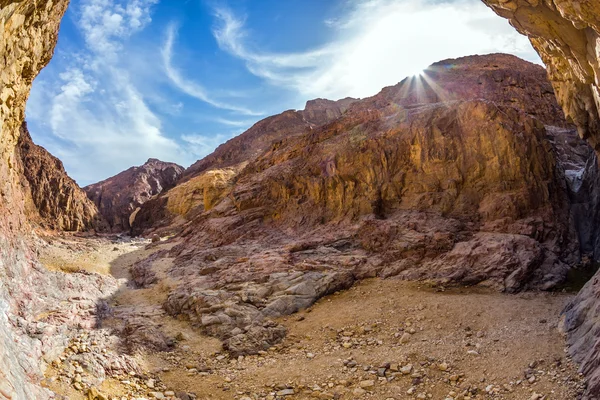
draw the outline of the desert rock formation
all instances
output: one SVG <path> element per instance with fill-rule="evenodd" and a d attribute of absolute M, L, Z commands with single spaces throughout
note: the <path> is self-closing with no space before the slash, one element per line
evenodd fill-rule
<path fill-rule="evenodd" d="M 57 38 L 60 21 L 69 1 L 4 1 L 0 2 L 0 16 L 3 22 L 3 31 L 1 47 L 0 118 L 1 129 L 0 152 L 0 244 L 2 278 L 0 282 L 0 343 L 0 396 L 4 398 L 32 398 L 43 399 L 48 397 L 48 392 L 39 386 L 43 350 L 45 346 L 42 341 L 27 334 L 28 327 L 35 328 L 32 324 L 46 297 L 45 292 L 51 284 L 57 291 L 60 286 L 34 260 L 34 255 L 23 239 L 26 228 L 24 205 L 25 196 L 19 183 L 21 174 L 15 150 L 24 118 L 25 105 L 33 79 L 51 58 Z M 48 336 L 41 334 L 42 339 Z M 46 328 L 40 325 L 42 331 Z"/>
<path fill-rule="evenodd" d="M 97 206 L 100 212 L 108 222 L 113 232 L 128 232 L 140 206 L 163 191 L 173 187 L 182 175 L 184 168 L 174 163 L 165 162 L 151 158 L 143 165 L 130 168 L 108 179 L 85 187 L 84 189 L 88 196 Z"/>
<path fill-rule="evenodd" d="M 282 135 L 263 152 L 244 163 L 215 193 L 208 208 L 199 196 L 200 212 L 183 228 L 183 241 L 168 254 L 177 260 L 166 273 L 171 281 L 177 281 L 164 306 L 170 314 L 185 317 L 207 333 L 221 338 L 233 354 L 247 354 L 263 349 L 280 340 L 285 333 L 268 319 L 302 310 L 322 296 L 351 286 L 355 280 L 375 276 L 433 280 L 443 284 L 479 284 L 505 291 L 555 288 L 579 261 L 582 252 L 596 254 L 597 232 L 585 224 L 594 218 L 596 194 L 583 191 L 598 177 L 594 169 L 582 175 L 581 171 L 596 158 L 590 147 L 575 135 L 575 128 L 564 120 L 543 68 L 507 55 L 488 55 L 441 61 L 429 67 L 424 76 L 409 78 L 373 97 L 354 102 L 337 118 L 320 126 L 296 127 L 298 133 Z M 131 270 L 140 286 L 157 282 L 153 265 L 157 260 L 148 260 Z M 162 197 L 186 190 L 185 180 Z M 201 161 L 205 172 L 216 174 L 209 161 Z M 239 153 L 229 152 L 229 157 L 241 163 Z M 289 117 L 290 111 L 268 120 Z M 578 196 L 578 206 L 573 208 L 571 199 Z M 579 153 L 579 158 L 572 160 L 568 153 Z"/>
<path fill-rule="evenodd" d="M 488 98 L 477 88 L 463 96 L 458 88 L 422 95 L 409 80 L 372 98 L 354 104 L 328 124 L 308 127 L 292 137 L 285 137 L 240 162 L 249 162 L 221 192 L 217 191 L 208 210 L 193 215 L 182 236 L 184 242 L 165 255 L 177 258 L 173 267 L 162 273 L 175 282 L 164 305 L 167 312 L 183 317 L 222 340 L 234 354 L 254 352 L 280 339 L 286 329 L 268 319 L 304 308 L 321 296 L 349 286 L 356 279 L 375 275 L 426 278 L 447 282 L 480 283 L 501 289 L 549 288 L 559 282 L 582 250 L 577 238 L 578 227 L 568 200 L 579 183 L 560 171 L 581 171 L 560 166 L 548 137 L 570 127 L 551 111 L 555 105 L 541 101 L 552 92 L 522 83 L 498 62 L 490 62 L 478 87 L 494 87 L 507 98 Z M 27 241 L 26 196 L 19 178 L 23 175 L 16 151 L 31 81 L 51 57 L 67 1 L 0 0 L 3 25 L 0 94 L 0 176 L 0 264 L 0 398 L 47 399 L 51 394 L 40 385 L 40 374 L 47 362 L 55 358 L 69 341 L 65 331 L 70 327 L 90 328 L 97 323 L 103 304 L 97 300 L 109 297 L 119 288 L 115 279 L 92 274 L 49 273 L 37 261 Z M 514 26 L 531 36 L 548 67 L 561 105 L 583 135 L 598 149 L 598 14 L 596 1 L 487 0 L 499 13 L 513 19 Z M 566 313 L 565 325 L 574 355 L 590 378 L 590 395 L 598 391 L 597 345 L 597 279 L 591 280 Z M 135 281 L 151 285 L 156 260 L 135 267 Z M 444 71 L 460 71 L 460 61 L 452 61 Z M 593 254 L 596 238 L 589 237 Z M 314 116 L 329 119 L 330 114 Z"/>
<path fill-rule="evenodd" d="M 182 180 L 172 189 L 144 204 L 138 213 L 133 224 L 133 233 L 138 234 L 160 227 L 168 227 L 172 230 L 203 212 L 212 209 L 231 186 L 236 176 L 246 165 L 267 150 L 273 142 L 304 133 L 308 129 L 314 128 L 339 118 L 356 99 L 346 98 L 336 101 L 321 99 L 308 101 L 304 110 L 298 111 L 289 110 L 277 115 L 261 120 L 245 132 L 221 145 L 211 154 L 195 163 L 185 171 Z"/>
<path fill-rule="evenodd" d="M 18 156 L 17 160 L 21 163 L 24 176 L 23 184 L 27 186 L 24 191 L 31 197 L 33 204 L 28 207 L 27 217 L 29 221 L 38 223 L 45 228 L 63 231 L 105 230 L 107 226 L 94 203 L 88 199 L 86 194 L 67 174 L 61 161 L 52 155 L 42 147 L 34 144 L 28 131 L 26 122 L 22 126 L 17 147 Z"/>
<path fill-rule="evenodd" d="M 600 3 L 593 0 L 574 1 L 570 0 L 482 0 L 499 15 L 507 19 L 521 33 L 528 36 L 531 42 L 541 57 L 546 66 L 559 102 L 565 111 L 565 115 L 577 125 L 581 136 L 589 141 L 596 151 L 600 150 L 600 48 L 597 44 L 600 39 Z"/>

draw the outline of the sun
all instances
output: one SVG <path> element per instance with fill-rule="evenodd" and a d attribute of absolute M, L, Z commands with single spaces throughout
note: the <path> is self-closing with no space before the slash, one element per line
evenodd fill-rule
<path fill-rule="evenodd" d="M 422 68 L 414 69 L 411 75 L 411 76 L 415 77 L 419 77 L 423 75 L 424 73 L 424 69 Z"/>

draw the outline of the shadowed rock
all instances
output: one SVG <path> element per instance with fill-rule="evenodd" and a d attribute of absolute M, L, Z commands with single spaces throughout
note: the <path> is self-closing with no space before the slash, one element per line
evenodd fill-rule
<path fill-rule="evenodd" d="M 17 149 L 18 157 L 22 166 L 24 178 L 23 184 L 27 186 L 26 191 L 34 205 L 28 207 L 28 219 L 50 229 L 69 231 L 103 230 L 107 229 L 107 224 L 99 213 L 96 206 L 74 180 L 69 177 L 64 169 L 62 162 L 40 146 L 34 144 L 27 129 L 26 122 L 22 126 Z"/>

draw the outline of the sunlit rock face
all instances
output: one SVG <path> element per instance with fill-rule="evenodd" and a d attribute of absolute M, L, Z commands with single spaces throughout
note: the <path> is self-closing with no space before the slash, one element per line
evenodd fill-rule
<path fill-rule="evenodd" d="M 305 109 L 297 111 L 291 110 L 261 120 L 245 132 L 221 145 L 211 154 L 195 163 L 185 171 L 182 179 L 176 187 L 145 203 L 137 214 L 132 226 L 134 234 L 140 234 L 152 229 L 160 228 L 171 230 L 191 220 L 202 212 L 209 210 L 216 205 L 231 187 L 237 174 L 251 161 L 255 159 L 270 147 L 273 142 L 304 133 L 307 129 L 311 129 L 339 118 L 356 99 L 346 98 L 336 101 L 318 99 L 307 102 Z"/>
<path fill-rule="evenodd" d="M 40 225 L 44 228 L 62 231 L 87 231 L 94 230 L 101 231 L 106 229 L 107 225 L 93 202 L 88 198 L 86 194 L 67 174 L 61 161 L 52 155 L 42 147 L 34 144 L 24 122 L 22 126 L 17 148 L 18 157 L 17 161 L 20 162 L 24 177 L 22 181 L 27 201 L 26 206 L 26 214 L 29 221 Z"/>
<path fill-rule="evenodd" d="M 600 2 L 593 0 L 482 0 L 499 15 L 508 19 L 519 32 L 528 36 L 547 67 L 558 100 L 568 117 L 577 125 L 581 136 L 587 139 L 596 151 L 600 151 L 600 26 Z"/>
<path fill-rule="evenodd" d="M 166 162 L 151 158 L 141 166 L 132 167 L 108 179 L 85 187 L 84 189 L 88 196 L 97 206 L 100 212 L 108 222 L 112 231 L 117 232 L 130 232 L 131 223 L 135 220 L 140 207 L 153 197 L 174 186 L 183 173 L 184 168 L 174 163 Z"/>

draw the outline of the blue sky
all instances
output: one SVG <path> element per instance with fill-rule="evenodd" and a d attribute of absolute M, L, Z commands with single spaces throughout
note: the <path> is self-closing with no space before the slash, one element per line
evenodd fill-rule
<path fill-rule="evenodd" d="M 187 166 L 211 152 L 219 144 L 240 133 L 262 118 L 289 109 L 302 109 L 307 100 L 317 98 L 365 97 L 376 94 L 382 87 L 392 85 L 441 59 L 473 54 L 507 52 L 535 62 L 540 62 L 528 41 L 477 0 L 102 0 L 72 0 L 62 25 L 55 57 L 35 81 L 27 107 L 27 119 L 33 139 L 63 161 L 69 174 L 82 186 L 107 178 L 133 165 L 138 165 L 153 157 Z"/>

